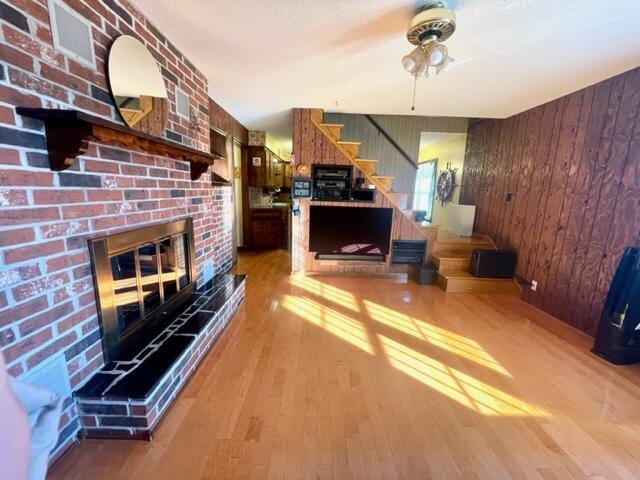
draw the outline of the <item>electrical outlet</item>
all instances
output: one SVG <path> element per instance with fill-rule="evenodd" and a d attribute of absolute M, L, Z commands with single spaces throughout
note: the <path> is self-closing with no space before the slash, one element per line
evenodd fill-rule
<path fill-rule="evenodd" d="M 536 291 L 537 290 L 538 282 L 534 280 L 532 280 L 531 283 L 531 289 L 532 291 Z"/>

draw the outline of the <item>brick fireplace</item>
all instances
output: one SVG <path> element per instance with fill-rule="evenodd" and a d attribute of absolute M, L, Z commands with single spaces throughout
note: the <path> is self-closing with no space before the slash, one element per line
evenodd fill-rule
<path fill-rule="evenodd" d="M 169 122 L 164 137 L 204 151 L 209 149 L 209 103 L 206 78 L 135 8 L 125 0 L 77 1 L 66 3 L 90 26 L 96 65 L 88 66 L 55 48 L 47 3 L 30 1 L 5 5 L 0 19 L 0 346 L 11 374 L 26 376 L 53 361 L 59 362 L 71 392 L 83 388 L 105 365 L 88 245 L 89 239 L 179 219 L 192 218 L 196 284 L 201 287 L 200 295 L 211 295 L 231 278 L 213 276 L 227 271 L 232 264 L 232 188 L 212 186 L 210 172 L 192 182 L 187 162 L 108 145 L 92 143 L 67 171 L 50 171 L 42 122 L 16 114 L 16 107 L 80 109 L 109 120 L 119 122 L 107 90 L 104 60 L 111 41 L 122 33 L 134 35 L 146 45 L 160 65 L 169 96 Z M 162 413 L 185 381 L 185 373 L 192 370 L 233 312 L 221 307 L 209 319 L 217 326 L 193 333 L 188 357 L 178 358 L 179 372 L 170 370 L 172 394 L 163 391 L 162 404 L 142 401 L 119 404 L 116 411 L 146 418 L 145 428 L 155 425 L 156 419 L 150 416 Z M 73 394 L 65 397 L 56 456 L 73 442 L 80 428 L 80 415 L 86 427 L 100 422 L 99 407 L 82 407 L 82 415 Z M 176 114 L 175 97 L 177 88 L 188 94 L 192 115 L 188 120 Z M 237 307 L 242 295 L 240 289 L 229 305 Z M 182 328 L 189 319 L 183 315 L 175 328 Z"/>

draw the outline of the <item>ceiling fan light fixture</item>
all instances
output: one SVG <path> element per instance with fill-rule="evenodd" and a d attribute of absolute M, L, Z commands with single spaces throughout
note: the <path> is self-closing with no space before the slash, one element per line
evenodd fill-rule
<path fill-rule="evenodd" d="M 423 51 L 421 46 L 418 46 L 411 52 L 407 55 L 403 57 L 402 62 L 403 68 L 408 72 L 414 74 L 418 66 L 420 61 L 423 60 L 424 56 Z"/>
<path fill-rule="evenodd" d="M 449 56 L 448 55 L 443 62 L 436 69 L 436 74 L 440 74 L 441 72 L 445 73 L 450 70 L 452 65 L 455 63 L 455 59 Z"/>
<path fill-rule="evenodd" d="M 405 70 L 414 76 L 413 89 L 413 99 L 411 111 L 415 111 L 415 103 L 417 78 L 427 78 L 429 74 L 429 68 L 434 67 L 437 74 L 447 71 L 455 61 L 449 56 L 447 47 L 443 43 L 453 34 L 456 28 L 456 17 L 454 12 L 444 7 L 443 3 L 430 1 L 412 19 L 407 30 L 407 40 L 416 47 L 412 52 L 402 58 L 402 64 Z"/>
<path fill-rule="evenodd" d="M 412 73 L 415 75 L 423 78 L 427 78 L 429 73 L 429 64 L 424 60 L 426 59 L 422 58 L 417 65 L 415 71 Z"/>
<path fill-rule="evenodd" d="M 414 75 L 426 76 L 420 59 L 427 64 L 426 68 L 445 66 L 439 71 L 446 71 L 452 62 L 447 62 L 448 50 L 444 43 L 454 32 L 456 27 L 456 17 L 454 12 L 444 7 L 443 3 L 432 1 L 423 7 L 421 11 L 412 18 L 407 33 L 407 38 L 410 43 L 416 46 L 414 50 L 402 58 L 402 64 L 406 71 Z"/>
<path fill-rule="evenodd" d="M 424 49 L 424 53 L 428 62 L 429 66 L 437 67 L 443 63 L 448 56 L 448 51 L 445 45 L 440 43 L 436 40 L 431 40 L 425 45 Z"/>

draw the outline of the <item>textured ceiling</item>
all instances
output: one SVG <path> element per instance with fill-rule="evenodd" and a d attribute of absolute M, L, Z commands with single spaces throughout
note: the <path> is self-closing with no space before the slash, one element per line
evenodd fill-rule
<path fill-rule="evenodd" d="M 420 149 L 428 148 L 429 146 L 453 139 L 460 136 L 466 135 L 467 134 L 455 133 L 431 132 L 422 132 L 420 136 Z"/>
<path fill-rule="evenodd" d="M 406 26 L 416 8 L 426 2 L 395 0 L 134 0 L 157 25 L 208 77 L 210 95 L 250 129 L 267 129 L 277 138 L 285 138 L 290 132 L 290 108 L 298 106 L 322 107 L 326 110 L 359 113 L 410 114 L 412 77 L 401 68 L 400 59 L 412 49 L 405 38 Z M 444 0 L 457 14 L 457 31 L 447 43 L 450 52 L 459 62 L 449 73 L 419 81 L 415 115 L 481 117 L 506 117 L 640 65 L 640 0 Z"/>

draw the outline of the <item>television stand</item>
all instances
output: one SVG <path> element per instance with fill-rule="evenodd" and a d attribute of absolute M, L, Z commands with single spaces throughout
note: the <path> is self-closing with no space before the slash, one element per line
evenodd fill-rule
<path fill-rule="evenodd" d="M 337 260 L 358 261 L 385 262 L 385 254 L 334 254 L 316 253 L 315 258 L 317 260 Z"/>

